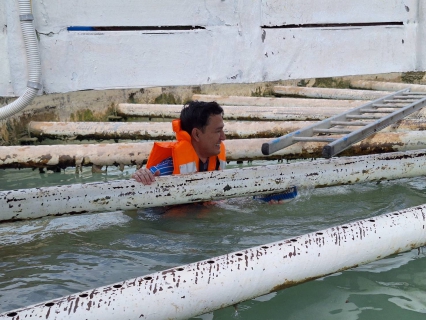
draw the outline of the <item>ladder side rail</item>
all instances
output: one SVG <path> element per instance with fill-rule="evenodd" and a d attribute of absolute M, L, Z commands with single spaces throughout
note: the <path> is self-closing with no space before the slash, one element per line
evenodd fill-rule
<path fill-rule="evenodd" d="M 349 147 L 353 144 L 358 142 L 371 135 L 379 131 L 412 113 L 426 106 L 426 97 L 425 97 L 401 109 L 396 111 L 389 115 L 363 127 L 341 138 L 337 139 L 333 142 L 323 147 L 323 155 L 325 158 L 329 158 L 341 152 Z"/>
<path fill-rule="evenodd" d="M 370 107 L 374 104 L 382 102 L 386 99 L 392 98 L 393 96 L 409 92 L 410 88 L 406 88 L 395 92 L 391 94 L 386 96 L 367 103 L 363 105 L 350 110 L 346 112 L 321 121 L 305 128 L 295 131 L 283 136 L 276 138 L 269 142 L 262 144 L 261 150 L 264 155 L 269 155 L 290 145 L 294 144 L 293 137 L 306 137 L 314 135 L 313 129 L 315 128 L 326 129 L 332 127 L 331 121 L 345 121 L 347 115 L 359 114 L 359 110 L 363 108 Z"/>

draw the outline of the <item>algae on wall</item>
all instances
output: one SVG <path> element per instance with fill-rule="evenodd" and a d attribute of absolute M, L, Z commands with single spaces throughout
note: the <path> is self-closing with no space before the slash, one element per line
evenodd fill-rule
<path fill-rule="evenodd" d="M 417 71 L 415 72 L 409 72 L 403 73 L 401 77 L 401 81 L 405 83 L 418 84 L 424 84 L 425 82 L 424 77 L 425 79 L 426 72 L 422 71 Z"/>

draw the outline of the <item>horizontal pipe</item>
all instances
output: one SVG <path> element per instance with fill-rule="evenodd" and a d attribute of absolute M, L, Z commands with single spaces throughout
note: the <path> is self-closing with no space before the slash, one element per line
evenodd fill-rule
<path fill-rule="evenodd" d="M 383 82 L 379 81 L 361 80 L 350 80 L 351 87 L 360 89 L 373 90 L 379 90 L 396 91 L 404 89 L 409 88 L 411 92 L 426 92 L 426 85 L 422 85 L 405 83 Z"/>
<path fill-rule="evenodd" d="M 235 96 L 209 95 L 195 94 L 192 97 L 193 100 L 208 101 L 217 101 L 220 105 L 239 106 L 248 106 L 271 107 L 310 107 L 314 106 L 321 107 L 350 107 L 352 108 L 366 103 L 366 101 L 360 100 L 336 100 L 314 99 L 288 98 L 266 97 L 257 97 Z"/>
<path fill-rule="evenodd" d="M 268 156 L 264 156 L 259 145 L 271 141 L 266 138 L 262 139 L 226 140 L 225 145 L 231 144 L 227 151 L 227 159 L 233 159 L 240 158 L 240 160 L 255 160 L 278 159 L 302 159 L 323 158 L 322 154 L 325 143 L 321 142 L 299 142 L 290 146 L 280 150 L 273 154 Z M 426 132 L 398 132 L 396 133 L 378 133 L 353 145 L 342 152 L 339 156 L 352 156 L 371 155 L 377 153 L 383 153 L 403 151 L 417 150 L 426 148 Z M 234 154 L 235 150 L 239 153 Z M 239 141 L 245 141 L 240 144 Z"/>
<path fill-rule="evenodd" d="M 121 139 L 134 140 L 169 140 L 175 138 L 175 134 L 172 130 L 171 122 L 43 122 L 33 121 L 28 124 L 28 131 L 32 137 L 36 137 L 40 140 L 48 138 L 50 139 L 71 140 L 88 140 L 92 139 L 97 140 Z M 230 139 L 241 139 L 265 137 L 276 137 L 299 129 L 304 125 L 308 125 L 311 123 L 304 121 L 291 122 L 273 121 L 266 121 L 261 123 L 253 121 L 227 121 L 224 129 L 226 137 Z"/>
<path fill-rule="evenodd" d="M 36 146 L 16 146 L 0 147 L 0 168 L 49 168 L 47 169 L 74 167 L 78 169 L 84 166 L 107 166 L 142 165 L 146 162 L 152 147 L 152 142 L 135 143 L 97 144 Z M 261 145 L 269 141 L 268 138 L 256 139 L 225 140 L 228 161 L 238 161 L 257 160 L 321 158 L 324 143 L 310 142 L 298 143 L 278 151 L 271 155 L 265 156 L 261 151 Z M 398 132 L 378 133 L 352 146 L 343 152 L 340 156 L 350 156 L 402 151 L 416 150 L 426 148 L 426 131 L 409 131 L 407 132 Z"/>
<path fill-rule="evenodd" d="M 287 164 L 249 167 L 184 175 L 158 177 L 155 183 L 146 186 L 131 180 L 122 180 L 114 181 L 6 191 L 0 192 L 0 221 L 40 218 L 44 216 L 77 213 L 125 210 L 213 200 L 256 195 L 264 195 L 281 192 L 292 186 L 302 187 L 321 187 L 387 179 L 388 180 L 426 175 L 426 149 L 416 151 L 388 153 L 356 157 L 346 157 Z"/>
<path fill-rule="evenodd" d="M 96 165 L 98 166 L 121 165 L 141 165 L 146 161 L 153 145 L 152 141 L 144 143 L 128 143 L 106 144 L 57 145 L 41 146 L 0 146 L 0 168 L 60 168 L 88 166 Z"/>
<path fill-rule="evenodd" d="M 113 139 L 130 140 L 169 140 L 175 138 L 175 134 L 172 130 L 170 122 L 65 122 L 49 122 L 33 121 L 28 124 L 28 131 L 32 137 L 36 137 L 40 140 L 46 139 L 73 140 L 109 140 Z M 308 126 L 313 122 L 305 121 L 266 121 L 261 123 L 254 121 L 227 121 L 224 128 L 225 134 L 228 139 L 269 138 L 281 136 Z M 403 120 L 381 131 L 382 132 L 390 131 L 394 132 L 414 130 L 426 130 L 426 121 L 423 119 L 415 120 Z M 354 131 L 358 127 L 353 127 Z"/>
<path fill-rule="evenodd" d="M 239 120 L 286 121 L 302 121 L 323 120 L 339 113 L 345 112 L 362 104 L 351 103 L 346 105 L 332 106 L 319 106 L 312 102 L 310 106 L 299 106 L 277 107 L 265 106 L 261 107 L 255 106 L 222 106 L 224 110 L 224 119 L 229 120 Z M 117 115 L 127 118 L 132 117 L 159 118 L 179 118 L 182 106 L 176 105 L 135 104 L 122 103 L 117 106 Z"/>
<path fill-rule="evenodd" d="M 36 137 L 40 140 L 47 139 L 76 140 L 97 140 L 102 139 L 106 140 L 113 139 L 144 140 L 154 139 L 155 140 L 165 140 L 173 138 L 173 132 L 171 126 L 171 122 L 57 122 L 31 121 L 27 126 L 28 132 L 31 137 Z"/>
<path fill-rule="evenodd" d="M 255 106 L 222 106 L 224 110 L 224 120 L 247 120 L 251 121 L 255 120 L 268 121 L 320 121 L 363 105 L 366 101 L 363 103 L 351 103 L 359 100 L 348 101 L 352 102 L 345 105 L 333 106 L 322 106 L 318 105 L 313 102 L 309 105 L 303 106 L 297 106 L 277 107 L 265 106 L 261 107 Z M 117 114 L 125 118 L 135 117 L 175 119 L 179 117 L 182 107 L 178 105 L 139 104 L 131 104 L 123 103 L 118 105 L 117 110 Z M 422 109 L 410 117 L 426 118 L 426 110 Z M 334 100 L 327 100 L 323 99 L 321 103 L 328 102 L 337 102 Z M 314 99 L 307 99 L 306 100 L 311 101 Z"/>
<path fill-rule="evenodd" d="M 322 99 L 334 99 L 357 100 L 375 100 L 392 93 L 391 91 L 382 91 L 364 90 L 342 89 L 329 88 L 307 87 L 283 86 L 273 86 L 274 93 L 281 95 L 287 95 L 302 97 Z"/>
<path fill-rule="evenodd" d="M 388 256 L 426 245 L 426 205 L 423 205 L 349 223 L 275 242 L 234 252 L 132 279 L 89 290 L 0 314 L 0 319 L 16 320 L 21 319 L 47 319 L 51 320 L 70 319 L 136 319 L 156 320 L 171 319 L 186 319 L 239 303 L 247 300 L 354 267 L 384 258 Z"/>

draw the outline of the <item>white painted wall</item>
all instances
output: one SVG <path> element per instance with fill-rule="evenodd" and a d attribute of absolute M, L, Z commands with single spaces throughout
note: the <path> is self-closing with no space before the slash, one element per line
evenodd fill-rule
<path fill-rule="evenodd" d="M 400 21 L 403 19 L 408 19 L 415 16 L 417 8 L 418 0 L 388 0 L 384 1 L 376 0 L 359 0 L 355 1 L 335 0 L 264 0 L 261 2 L 262 10 L 262 25 L 302 24 L 319 23 L 346 23 L 351 22 L 355 23 Z"/>
<path fill-rule="evenodd" d="M 9 62 L 8 37 L 8 25 L 6 13 L 6 2 L 0 2 L 0 96 L 9 96 L 13 95 L 14 91 L 12 87 L 12 81 L 10 72 L 11 70 Z"/>
<path fill-rule="evenodd" d="M 42 80 L 45 92 L 65 92 L 77 90 L 178 85 L 192 85 L 212 83 L 241 83 L 273 80 L 426 70 L 426 48 L 424 43 L 426 7 L 421 0 L 360 0 L 356 1 L 338 0 L 180 0 L 129 0 L 125 1 L 105 0 L 32 0 L 36 28 L 39 33 L 42 64 Z M 0 68 L 0 96 L 20 95 L 23 91 L 26 83 L 26 67 L 17 11 L 17 0 L 5 0 L 0 3 Z M 205 27 L 197 30 L 156 31 L 72 32 L 67 31 L 67 26 L 189 26 Z M 371 23 L 377 22 L 403 22 L 403 25 L 385 26 L 318 26 L 318 24 Z M 267 28 L 272 26 L 295 25 L 300 24 L 317 25 L 310 28 Z M 2 27 L 6 19 L 8 28 Z"/>
<path fill-rule="evenodd" d="M 417 58 L 417 63 L 416 70 L 426 70 L 426 40 L 425 42 L 426 36 L 426 5 L 425 1 L 420 0 L 418 3 L 417 16 L 415 20 L 418 26 L 417 38 L 416 40 L 417 46 L 416 50 Z"/>

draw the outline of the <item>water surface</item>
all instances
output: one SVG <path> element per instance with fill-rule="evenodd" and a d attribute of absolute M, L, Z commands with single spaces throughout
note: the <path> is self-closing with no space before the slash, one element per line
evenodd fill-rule
<path fill-rule="evenodd" d="M 44 218 L 36 220 L 0 224 L 0 313 L 6 311 L 155 272 L 219 255 L 300 235 L 337 225 L 418 205 L 425 203 L 426 183 L 424 176 L 418 178 L 315 189 L 301 190 L 297 199 L 282 205 L 268 205 L 249 198 L 228 199 L 207 205 L 197 204 L 166 210 L 160 208 Z M 207 320 L 234 319 L 424 319 L 426 311 L 426 251 L 416 249 L 350 270 L 241 303 L 236 308 L 230 307 L 194 318 Z M 72 168 L 58 173 L 48 172 L 43 174 L 29 169 L 0 171 L 0 190 L 18 189 L 129 178 L 135 168 L 126 168 L 124 172 L 112 169 L 102 174 L 92 174 L 87 168 L 77 175 Z"/>

